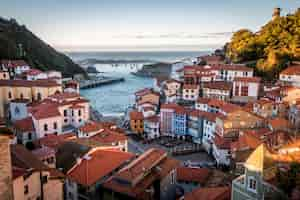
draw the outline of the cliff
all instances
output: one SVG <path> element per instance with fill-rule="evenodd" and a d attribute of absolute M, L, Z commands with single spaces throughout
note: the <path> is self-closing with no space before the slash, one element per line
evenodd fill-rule
<path fill-rule="evenodd" d="M 73 62 L 70 58 L 63 54 L 57 51 L 49 45 L 40 39 L 29 30 L 23 25 L 19 25 L 14 19 L 8 20 L 0 17 L 0 59 L 23 59 L 32 66 L 41 70 L 54 70 L 61 71 L 64 77 L 72 76 L 74 74 L 85 74 L 85 71 L 78 65 Z"/>

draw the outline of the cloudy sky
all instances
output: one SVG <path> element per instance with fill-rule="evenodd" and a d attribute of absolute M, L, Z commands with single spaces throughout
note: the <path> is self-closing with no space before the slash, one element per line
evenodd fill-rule
<path fill-rule="evenodd" d="M 158 48 L 162 46 L 175 47 L 184 47 L 192 45 L 209 46 L 220 45 L 229 40 L 232 32 L 242 28 L 248 28 L 254 31 L 270 19 L 274 7 L 282 7 L 284 14 L 294 11 L 300 4 L 300 0 L 25 0 L 1 0 L 0 9 L 0 16 L 7 18 L 15 18 L 22 24 L 24 24 L 31 30 L 45 41 L 59 49 L 65 49 L 88 48 L 86 49 L 132 47 L 147 46 Z"/>

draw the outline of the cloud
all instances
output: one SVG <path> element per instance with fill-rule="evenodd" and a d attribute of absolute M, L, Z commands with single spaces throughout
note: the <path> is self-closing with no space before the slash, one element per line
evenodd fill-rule
<path fill-rule="evenodd" d="M 180 33 L 176 33 L 158 34 L 146 34 L 128 35 L 117 35 L 113 37 L 115 38 L 121 38 L 140 39 L 199 39 L 216 38 L 232 37 L 230 36 L 234 33 L 232 32 L 216 32 L 214 33 L 204 33 L 194 34 Z"/>

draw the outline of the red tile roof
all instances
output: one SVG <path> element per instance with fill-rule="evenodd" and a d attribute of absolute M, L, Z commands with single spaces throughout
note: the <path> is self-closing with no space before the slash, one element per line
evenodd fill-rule
<path fill-rule="evenodd" d="M 46 158 L 50 156 L 54 156 L 53 155 L 55 156 L 55 150 L 52 148 L 46 146 L 42 146 L 41 148 L 36 149 L 32 151 L 33 154 L 41 160 L 44 158 Z"/>
<path fill-rule="evenodd" d="M 32 113 L 33 117 L 38 120 L 43 119 L 51 118 L 53 117 L 57 117 L 61 116 L 60 111 L 59 113 L 58 106 L 56 104 L 50 103 L 42 103 L 37 105 L 33 107 L 32 106 L 29 112 Z"/>
<path fill-rule="evenodd" d="M 133 161 L 127 166 L 122 169 L 114 176 L 107 181 L 107 182 L 103 184 L 104 187 L 116 192 L 128 195 L 128 196 L 140 199 L 147 199 L 149 194 L 145 191 L 157 180 L 161 180 L 168 175 L 171 171 L 175 169 L 179 166 L 180 162 L 174 159 L 169 158 L 164 156 L 165 155 L 163 151 L 158 149 L 151 149 L 146 152 Z"/>
<path fill-rule="evenodd" d="M 185 84 L 183 85 L 183 89 L 195 89 L 193 90 L 199 89 L 199 85 Z"/>
<path fill-rule="evenodd" d="M 130 120 L 143 120 L 144 116 L 143 118 L 143 113 L 141 112 L 135 111 L 131 111 L 130 114 Z"/>
<path fill-rule="evenodd" d="M 161 107 L 161 109 L 173 109 L 178 106 L 176 105 L 178 104 L 172 103 L 165 103 L 167 104 L 162 104 Z"/>
<path fill-rule="evenodd" d="M 269 125 L 274 129 L 285 129 L 290 127 L 290 125 L 289 121 L 283 118 L 280 118 L 279 117 L 272 119 L 268 120 Z"/>
<path fill-rule="evenodd" d="M 300 65 L 291 65 L 289 66 L 279 74 L 283 75 L 300 75 Z"/>
<path fill-rule="evenodd" d="M 262 80 L 261 79 L 260 77 L 235 77 L 234 80 L 236 82 L 249 82 L 258 83 Z"/>
<path fill-rule="evenodd" d="M 230 200 L 231 196 L 231 188 L 229 187 L 218 187 L 204 188 L 200 187 L 185 195 L 184 198 L 186 200 Z"/>
<path fill-rule="evenodd" d="M 214 140 L 214 144 L 220 149 L 225 149 L 230 150 L 231 146 L 231 141 L 232 143 L 231 139 L 225 138 L 222 137 L 217 134 L 216 133 Z"/>
<path fill-rule="evenodd" d="M 40 70 L 36 69 L 31 69 L 27 71 L 26 70 L 25 74 L 33 76 L 35 76 L 39 74 L 44 73 Z"/>
<path fill-rule="evenodd" d="M 140 90 L 139 89 L 136 93 L 135 91 L 135 96 L 143 96 L 149 93 L 150 93 L 154 92 L 152 90 L 152 88 L 145 88 Z"/>
<path fill-rule="evenodd" d="M 126 135 L 117 131 L 108 129 L 104 129 L 106 130 L 101 131 L 95 135 L 89 138 L 96 141 L 102 144 L 108 144 L 117 143 L 122 141 L 122 142 L 128 139 Z"/>
<path fill-rule="evenodd" d="M 215 99 L 211 99 L 208 103 L 209 106 L 213 107 L 217 107 L 222 110 L 226 112 L 230 112 L 235 111 L 241 109 L 241 107 L 237 105 L 226 102 L 221 100 Z"/>
<path fill-rule="evenodd" d="M 37 80 L 33 81 L 27 80 L 0 80 L 0 86 L 20 87 L 55 87 L 62 86 L 56 82 L 56 81 L 44 79 L 45 80 Z"/>
<path fill-rule="evenodd" d="M 200 97 L 197 99 L 197 103 L 202 104 L 208 104 L 208 102 L 212 99 Z"/>
<path fill-rule="evenodd" d="M 89 186 L 93 185 L 110 174 L 123 165 L 135 157 L 135 155 L 127 152 L 118 151 L 112 150 L 94 149 L 89 152 L 81 158 L 81 161 L 68 171 L 67 176 L 72 180 L 80 184 L 85 186 Z"/>
<path fill-rule="evenodd" d="M 46 146 L 55 149 L 55 150 L 59 148 L 58 147 L 66 142 L 67 142 L 75 138 L 76 138 L 76 134 L 72 133 L 68 133 L 68 134 L 57 135 L 51 134 L 47 135 L 42 138 L 39 139 L 35 141 L 34 140 L 34 144 L 37 146 L 41 146 L 39 147 Z"/>
<path fill-rule="evenodd" d="M 232 142 L 231 145 L 231 151 L 238 151 L 242 150 L 253 149 L 253 150 L 257 148 L 262 142 L 262 141 L 255 137 L 250 134 L 247 134 L 246 132 L 239 136 L 239 137 L 238 141 Z"/>
<path fill-rule="evenodd" d="M 210 66 L 212 67 L 212 69 L 216 70 L 220 70 L 224 69 L 222 70 L 238 71 L 243 71 L 252 72 L 253 70 L 254 69 L 244 66 L 246 65 L 240 64 L 220 64 L 218 65 L 214 65 Z"/>
<path fill-rule="evenodd" d="M 178 168 L 177 169 L 177 181 L 182 181 L 187 182 L 185 181 L 192 182 L 196 182 L 200 184 L 204 184 L 207 180 L 210 175 L 211 171 L 210 169 L 206 168 L 194 168 L 184 167 L 180 167 Z"/>
<path fill-rule="evenodd" d="M 52 95 L 51 95 L 47 98 L 51 98 L 59 100 L 63 100 L 77 98 L 81 97 L 81 98 L 83 97 L 79 96 L 81 95 L 75 92 L 64 92 L 62 93 L 56 93 Z"/>
<path fill-rule="evenodd" d="M 96 132 L 104 129 L 104 127 L 99 123 L 93 121 L 89 121 L 91 122 L 88 122 L 84 125 L 79 128 L 79 130 L 85 133 Z"/>
<path fill-rule="evenodd" d="M 31 117 L 28 117 L 21 120 L 18 120 L 14 122 L 14 127 L 18 130 L 24 132 L 31 132 L 35 131 L 34 125 Z"/>

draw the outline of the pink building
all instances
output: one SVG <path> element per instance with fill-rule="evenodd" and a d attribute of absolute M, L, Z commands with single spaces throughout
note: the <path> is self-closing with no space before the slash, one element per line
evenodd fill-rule
<path fill-rule="evenodd" d="M 172 124 L 173 114 L 175 111 L 175 107 L 177 107 L 177 105 L 175 104 L 164 104 L 161 106 L 160 113 L 160 126 L 161 134 L 164 135 L 171 135 L 172 131 Z"/>

